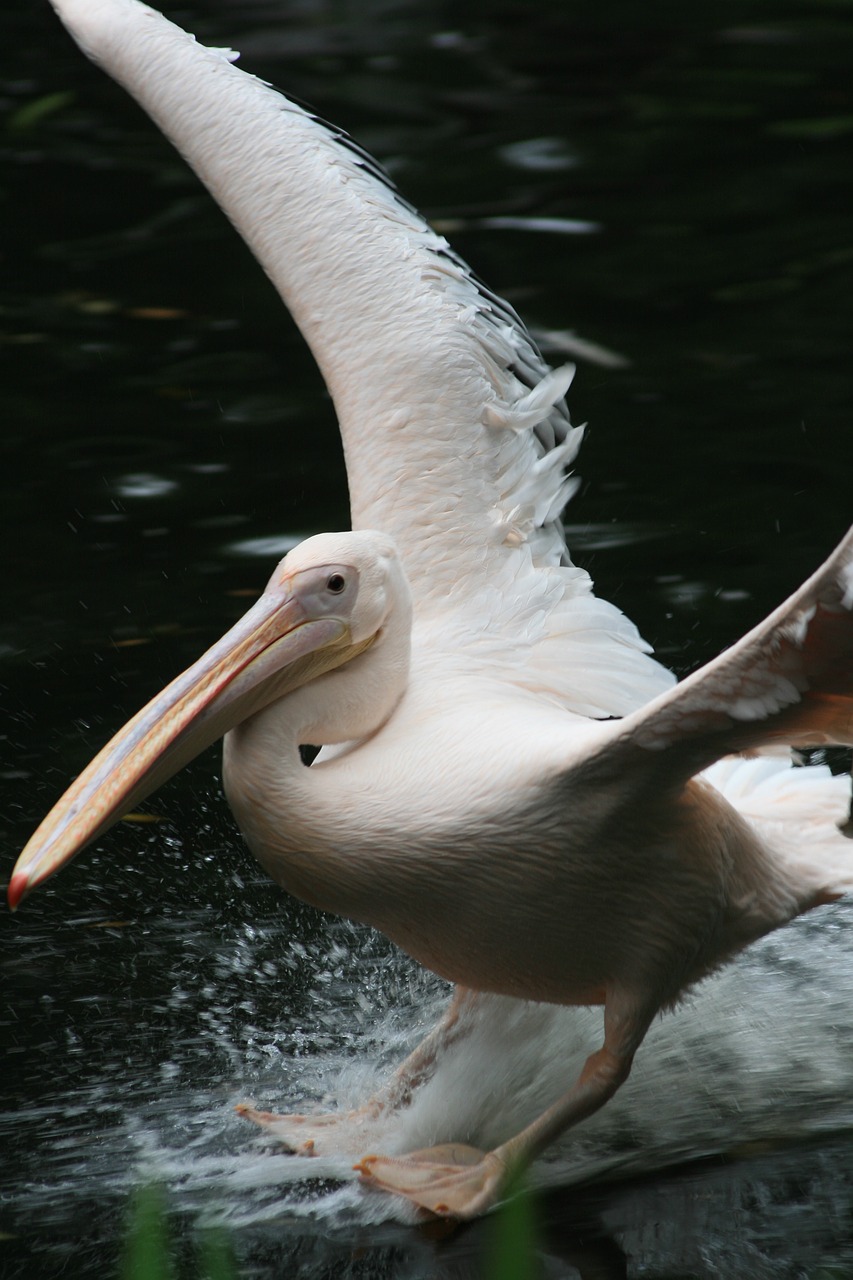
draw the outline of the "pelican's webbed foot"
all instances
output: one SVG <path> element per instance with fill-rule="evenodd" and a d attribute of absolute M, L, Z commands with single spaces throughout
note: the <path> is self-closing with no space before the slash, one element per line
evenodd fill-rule
<path fill-rule="evenodd" d="M 258 1110 L 248 1103 L 241 1103 L 235 1108 L 238 1114 L 258 1125 L 281 1142 L 290 1154 L 309 1157 L 318 1154 L 355 1154 L 364 1148 L 366 1137 L 365 1128 L 382 1113 L 383 1107 L 378 1101 L 372 1101 L 363 1107 L 349 1112 L 309 1114 L 281 1114 Z"/>
<path fill-rule="evenodd" d="M 474 1218 L 491 1208 L 499 1200 L 507 1181 L 507 1167 L 495 1153 L 488 1153 L 460 1144 L 447 1144 L 412 1153 L 406 1157 L 366 1156 L 355 1167 L 365 1183 L 405 1197 L 418 1206 L 437 1216 L 460 1219 Z"/>

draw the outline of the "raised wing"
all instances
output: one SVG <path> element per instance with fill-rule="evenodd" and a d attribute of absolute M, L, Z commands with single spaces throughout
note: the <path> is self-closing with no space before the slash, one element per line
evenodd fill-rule
<path fill-rule="evenodd" d="M 827 561 L 797 592 L 736 644 L 662 696 L 624 720 L 619 737 L 604 750 L 613 769 L 620 772 L 639 756 L 666 758 L 665 775 L 676 781 L 691 776 L 726 754 L 779 744 L 799 746 L 853 745 L 853 527 Z"/>
<path fill-rule="evenodd" d="M 581 432 L 571 427 L 563 399 L 572 370 L 550 371 L 514 312 L 480 285 L 466 266 L 397 193 L 375 164 L 342 136 L 263 83 L 234 67 L 231 53 L 208 49 L 136 0 L 53 0 L 56 9 L 83 50 L 134 95 L 199 175 L 271 277 L 313 351 L 336 406 L 344 444 L 354 528 L 378 528 L 394 536 L 414 585 L 419 620 L 452 616 L 455 646 L 480 639 L 487 614 L 493 650 L 509 655 L 521 624 L 527 647 L 520 664 L 537 673 L 534 680 L 587 714 L 623 714 L 660 690 L 669 681 L 631 625 L 612 606 L 593 600 L 588 575 L 570 566 L 559 516 L 575 482 L 565 473 L 579 446 Z M 591 675 L 580 701 L 560 677 L 568 666 L 577 669 L 597 650 L 603 674 Z M 586 600 L 586 612 L 568 617 L 564 607 L 578 597 Z M 584 631 L 575 655 L 568 636 Z"/>

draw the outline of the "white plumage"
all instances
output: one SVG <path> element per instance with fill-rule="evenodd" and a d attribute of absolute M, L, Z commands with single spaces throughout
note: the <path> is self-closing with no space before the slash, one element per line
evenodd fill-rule
<path fill-rule="evenodd" d="M 403 1115 L 433 1073 L 437 1054 L 453 1050 L 496 1009 L 495 996 L 604 1007 L 605 1043 L 543 1113 L 484 1153 L 455 1142 L 402 1158 L 361 1154 L 362 1176 L 439 1215 L 471 1217 L 499 1199 L 513 1165 L 531 1161 L 555 1136 L 597 1110 L 620 1086 L 654 1015 L 751 941 L 853 885 L 851 847 L 838 831 L 849 810 L 849 783 L 772 756 L 720 758 L 775 746 L 853 743 L 853 532 L 802 589 L 732 649 L 676 687 L 620 611 L 593 596 L 588 575 L 570 563 L 560 522 L 582 433 L 571 427 L 563 399 L 573 371 L 548 368 L 513 311 L 489 293 L 356 147 L 232 63 L 230 54 L 206 49 L 135 0 L 53 0 L 81 47 L 133 93 L 200 175 L 270 275 L 314 352 L 337 408 L 347 461 L 354 532 L 313 537 L 285 557 L 250 614 L 125 727 L 71 787 L 24 850 L 9 887 L 13 904 L 224 731 L 226 792 L 253 852 L 278 882 L 307 901 L 377 926 L 421 962 L 459 985 L 452 1009 L 379 1100 L 333 1123 L 247 1112 L 296 1147 L 352 1146 L 369 1122 Z M 325 746 L 310 771 L 300 761 L 304 742 Z"/>

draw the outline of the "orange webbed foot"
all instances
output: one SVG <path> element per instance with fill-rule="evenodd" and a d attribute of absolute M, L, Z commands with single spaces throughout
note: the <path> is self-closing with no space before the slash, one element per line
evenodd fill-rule
<path fill-rule="evenodd" d="M 364 1126 L 378 1117 L 382 1109 L 380 1104 L 372 1103 L 351 1112 L 310 1114 L 281 1114 L 257 1109 L 249 1103 L 241 1103 L 234 1108 L 240 1116 L 256 1124 L 282 1144 L 289 1154 L 309 1157 L 318 1154 L 353 1154 L 365 1144 Z"/>
<path fill-rule="evenodd" d="M 367 1155 L 354 1167 L 365 1184 L 405 1197 L 421 1208 L 438 1217 L 464 1220 L 476 1217 L 488 1210 L 499 1200 L 507 1179 L 507 1166 L 493 1153 L 486 1153 L 461 1144 L 448 1144 L 398 1157 Z"/>

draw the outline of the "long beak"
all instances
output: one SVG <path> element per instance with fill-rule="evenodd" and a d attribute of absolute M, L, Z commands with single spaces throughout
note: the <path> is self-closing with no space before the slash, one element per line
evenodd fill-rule
<path fill-rule="evenodd" d="M 310 619 L 300 601 L 291 594 L 287 579 L 277 582 L 275 574 L 265 594 L 229 632 L 131 719 L 83 771 L 43 821 L 19 857 L 8 886 L 8 901 L 13 911 L 30 890 L 57 871 L 77 853 L 230 728 L 274 700 L 354 656 L 347 625 L 336 618 Z"/>

